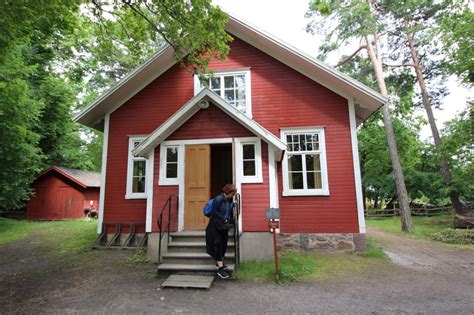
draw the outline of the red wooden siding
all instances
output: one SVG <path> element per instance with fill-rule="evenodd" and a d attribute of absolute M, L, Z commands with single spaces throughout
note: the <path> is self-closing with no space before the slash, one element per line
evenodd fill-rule
<path fill-rule="evenodd" d="M 89 200 L 99 200 L 99 192 L 98 188 L 90 188 L 84 189 L 79 187 L 71 181 L 56 173 L 51 172 L 38 179 L 33 186 L 36 194 L 29 200 L 27 211 L 27 219 L 32 220 L 49 220 L 78 219 L 84 217 L 83 207 L 85 202 Z"/>
<path fill-rule="evenodd" d="M 242 198 L 242 223 L 243 231 L 258 232 L 269 231 L 268 227 L 268 223 L 265 217 L 265 209 L 270 206 L 269 187 L 268 156 L 268 145 L 262 141 L 262 167 L 263 183 L 252 183 L 242 184 L 242 190 L 241 194 Z"/>
<path fill-rule="evenodd" d="M 282 186 L 281 165 L 279 165 L 279 178 L 280 206 L 282 213 L 281 232 L 358 232 L 357 214 L 347 100 L 341 97 L 239 39 L 235 39 L 231 44 L 231 50 L 227 60 L 223 62 L 215 61 L 211 62 L 210 69 L 214 70 L 250 67 L 251 73 L 253 119 L 279 137 L 281 127 L 325 126 L 330 196 L 302 197 L 281 197 Z M 176 65 L 141 91 L 120 108 L 111 114 L 105 201 L 105 221 L 128 221 L 145 222 L 146 200 L 125 200 L 128 139 L 130 135 L 149 134 L 173 114 L 193 96 L 194 85 L 192 76 L 185 70 Z M 201 111 L 181 128 L 169 139 L 186 139 L 209 138 L 210 133 L 204 134 L 200 122 L 207 111 Z M 248 214 L 249 229 L 258 229 L 261 223 L 253 225 L 253 220 L 259 220 L 259 214 Z M 154 205 L 158 206 L 160 199 L 154 196 Z M 222 137 L 230 137 L 229 133 L 223 132 Z M 259 212 L 262 204 L 259 200 L 257 206 Z M 237 128 L 232 136 L 240 135 Z M 248 187 L 242 187 L 243 193 L 247 192 Z M 212 138 L 219 137 L 212 132 Z M 268 171 L 264 172 L 264 176 L 268 176 Z M 214 113 L 211 107 L 209 113 Z"/>
<path fill-rule="evenodd" d="M 250 132 L 225 113 L 216 106 L 211 103 L 208 109 L 202 110 L 198 112 L 173 133 L 167 140 L 183 140 L 200 139 L 223 138 L 242 137 L 255 136 Z"/>
<path fill-rule="evenodd" d="M 154 183 L 153 200 L 152 223 L 152 231 L 155 232 L 159 231 L 157 223 L 161 210 L 165 204 L 169 196 L 173 195 L 171 207 L 171 231 L 177 231 L 178 223 L 178 214 L 175 201 L 177 196 L 179 195 L 179 186 L 159 186 L 158 184 L 159 178 L 160 148 L 159 146 L 155 148 L 154 163 Z M 166 209 L 163 215 L 163 229 L 168 222 L 168 210 Z"/>

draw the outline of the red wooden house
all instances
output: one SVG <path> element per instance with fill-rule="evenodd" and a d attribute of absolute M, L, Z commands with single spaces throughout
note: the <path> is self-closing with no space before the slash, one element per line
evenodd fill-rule
<path fill-rule="evenodd" d="M 55 166 L 52 166 L 37 177 L 33 184 L 34 194 L 28 202 L 26 218 L 30 220 L 54 220 L 77 219 L 85 217 L 84 208 L 98 209 L 99 202 L 100 182 L 100 173 L 91 172 Z"/>
<path fill-rule="evenodd" d="M 279 237 L 281 246 L 300 246 L 304 248 L 326 248 L 353 249 L 364 240 L 365 230 L 356 127 L 387 100 L 383 96 L 340 72 L 234 17 L 230 17 L 226 29 L 235 38 L 230 44 L 230 53 L 226 61 L 214 61 L 209 65 L 214 74 L 205 85 L 175 62 L 172 47 L 165 47 L 77 115 L 74 121 L 104 131 L 103 163 L 100 209 L 102 222 L 124 222 L 145 223 L 145 230 L 149 235 L 149 253 L 157 248 L 158 216 L 170 195 L 180 196 L 171 216 L 171 230 L 176 231 L 203 231 L 206 223 L 201 211 L 204 203 L 226 183 L 235 182 L 241 195 L 240 250 L 242 260 L 269 257 L 272 252 L 271 237 L 265 215 L 265 208 L 276 207 L 281 209 Z"/>

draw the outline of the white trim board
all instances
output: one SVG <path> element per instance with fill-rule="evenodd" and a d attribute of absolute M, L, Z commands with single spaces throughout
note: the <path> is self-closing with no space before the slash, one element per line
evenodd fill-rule
<path fill-rule="evenodd" d="M 110 114 L 107 113 L 104 118 L 104 123 L 103 146 L 102 158 L 101 171 L 101 183 L 100 187 L 99 206 L 98 224 L 97 228 L 97 232 L 99 235 L 102 231 L 102 226 L 104 215 L 105 194 L 106 190 L 106 174 L 107 164 L 108 144 L 109 132 Z"/>
<path fill-rule="evenodd" d="M 146 223 L 145 232 L 152 232 L 152 220 L 153 204 L 153 200 L 154 184 L 153 186 L 154 180 L 154 150 L 150 155 L 147 162 L 148 166 L 146 172 L 147 177 L 146 178 L 146 191 L 147 195 L 146 212 Z"/>
<path fill-rule="evenodd" d="M 348 103 L 350 124 L 353 164 L 355 184 L 356 197 L 359 229 L 359 233 L 366 233 L 365 219 L 364 214 L 364 204 L 362 190 L 362 186 L 359 157 L 357 136 L 356 121 L 354 105 L 354 100 L 349 100 Z"/>

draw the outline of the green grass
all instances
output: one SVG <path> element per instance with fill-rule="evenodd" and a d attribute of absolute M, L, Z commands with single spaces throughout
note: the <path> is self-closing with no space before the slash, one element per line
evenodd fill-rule
<path fill-rule="evenodd" d="M 413 223 L 415 227 L 415 233 L 408 233 L 401 231 L 400 218 L 396 217 L 383 219 L 367 219 L 366 222 L 367 226 L 370 227 L 377 228 L 390 233 L 401 235 L 413 238 L 431 238 L 432 233 L 437 233 L 451 227 L 453 221 L 451 215 L 441 215 L 443 216 L 431 217 L 413 217 Z"/>
<path fill-rule="evenodd" d="M 375 266 L 384 264 L 387 258 L 383 252 L 372 239 L 368 239 L 368 251 L 356 254 L 349 253 L 334 255 L 319 255 L 295 251 L 284 251 L 279 253 L 280 283 L 289 283 L 297 281 L 324 281 L 333 278 L 338 278 L 368 271 Z M 271 282 L 275 281 L 275 262 L 273 260 L 260 262 L 251 261 L 242 263 L 237 273 L 237 279 L 244 281 L 264 281 Z"/>
<path fill-rule="evenodd" d="M 31 235 L 35 234 L 42 243 L 58 250 L 63 253 L 79 252 L 87 249 L 96 237 L 97 221 L 91 221 L 78 220 L 68 221 L 48 221 L 40 222 L 36 221 L 16 220 L 0 218 L 0 245 L 23 239 Z"/>

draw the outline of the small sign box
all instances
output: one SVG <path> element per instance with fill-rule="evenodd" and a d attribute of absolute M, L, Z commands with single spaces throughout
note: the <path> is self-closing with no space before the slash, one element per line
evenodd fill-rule
<path fill-rule="evenodd" d="M 265 212 L 266 216 L 266 219 L 269 220 L 280 219 L 280 209 L 278 208 L 266 208 Z"/>

